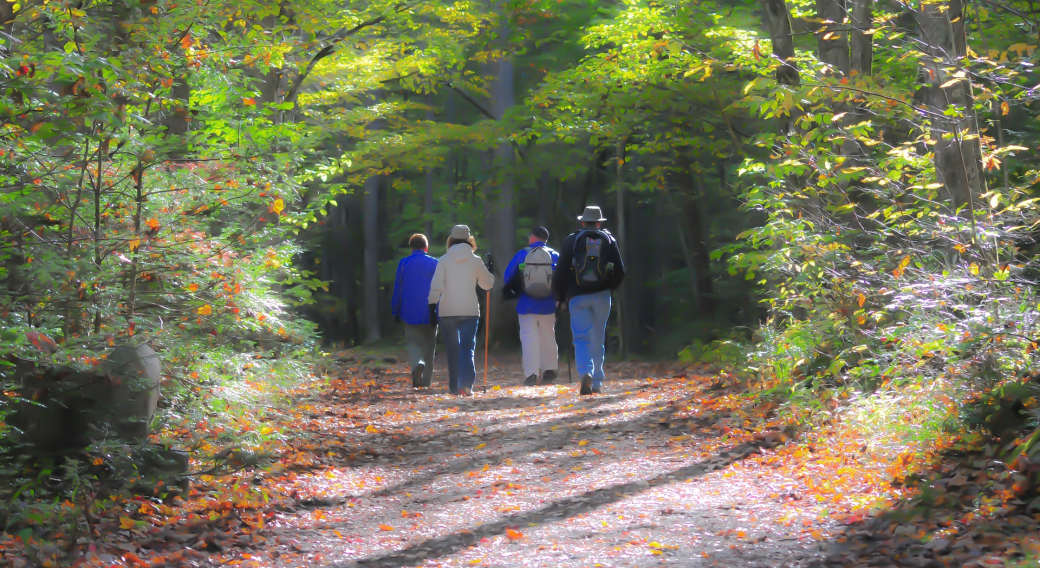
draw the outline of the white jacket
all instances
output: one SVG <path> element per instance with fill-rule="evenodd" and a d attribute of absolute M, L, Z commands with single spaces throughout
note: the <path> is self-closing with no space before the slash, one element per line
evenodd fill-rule
<path fill-rule="evenodd" d="M 439 303 L 439 317 L 466 316 L 479 316 L 480 312 L 476 290 L 478 284 L 484 290 L 492 289 L 495 279 L 494 275 L 489 272 L 479 257 L 475 255 L 469 244 L 459 243 L 450 247 L 445 255 L 440 257 L 432 280 L 428 303 L 433 304 Z"/>

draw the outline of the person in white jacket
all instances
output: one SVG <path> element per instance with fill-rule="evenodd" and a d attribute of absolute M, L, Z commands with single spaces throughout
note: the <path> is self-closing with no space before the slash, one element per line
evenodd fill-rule
<path fill-rule="evenodd" d="M 447 253 L 439 259 L 431 284 L 428 304 L 432 323 L 439 320 L 448 358 L 449 378 L 449 393 L 473 396 L 473 386 L 476 376 L 474 360 L 474 350 L 480 312 L 476 289 L 478 285 L 485 290 L 491 290 L 496 279 L 476 254 L 476 243 L 467 225 L 456 225 L 452 229 L 447 242 Z"/>

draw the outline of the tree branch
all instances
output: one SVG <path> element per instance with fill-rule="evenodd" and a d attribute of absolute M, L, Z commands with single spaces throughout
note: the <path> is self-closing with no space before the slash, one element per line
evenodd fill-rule
<path fill-rule="evenodd" d="M 381 23 L 387 19 L 390 14 L 384 14 L 375 18 L 360 23 L 351 28 L 338 31 L 332 37 L 332 42 L 314 55 L 287 93 L 284 101 L 289 102 L 293 101 L 301 85 L 321 60 L 333 54 L 340 42 L 364 29 Z M 426 0 L 417 0 L 410 3 L 398 6 L 392 13 L 396 14 L 407 11 Z"/>

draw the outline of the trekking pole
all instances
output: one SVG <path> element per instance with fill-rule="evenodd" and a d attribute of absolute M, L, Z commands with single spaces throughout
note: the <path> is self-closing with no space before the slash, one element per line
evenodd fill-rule
<path fill-rule="evenodd" d="M 483 391 L 486 395 L 487 389 L 488 358 L 489 333 L 490 329 L 490 289 L 488 289 L 486 299 L 486 315 L 487 313 L 485 331 L 485 366 L 483 382 Z"/>

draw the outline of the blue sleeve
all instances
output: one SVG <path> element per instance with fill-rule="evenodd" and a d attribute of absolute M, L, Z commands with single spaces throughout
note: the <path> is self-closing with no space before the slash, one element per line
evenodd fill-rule
<path fill-rule="evenodd" d="M 527 255 L 527 249 L 525 248 L 517 252 L 512 259 L 507 267 L 503 277 L 504 282 L 507 284 L 516 276 L 519 268 L 519 264 L 525 260 Z"/>
<path fill-rule="evenodd" d="M 558 262 L 560 255 L 556 250 L 552 250 L 551 255 L 552 262 L 552 266 L 553 270 L 555 270 L 558 264 Z"/>
<path fill-rule="evenodd" d="M 394 288 L 391 301 L 391 310 L 393 316 L 398 317 L 401 315 L 401 305 L 403 300 L 402 289 L 402 275 L 405 262 L 408 257 L 407 257 L 399 262 L 395 278 Z"/>

